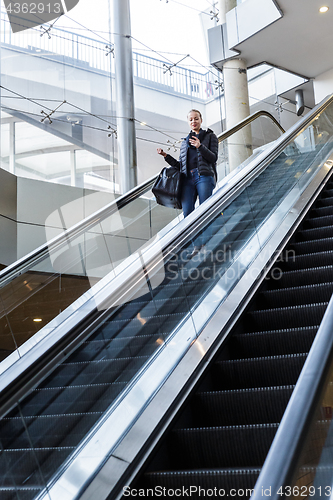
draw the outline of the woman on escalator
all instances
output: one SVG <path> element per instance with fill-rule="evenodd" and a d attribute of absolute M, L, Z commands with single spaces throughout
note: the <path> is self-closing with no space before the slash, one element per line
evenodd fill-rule
<path fill-rule="evenodd" d="M 202 122 L 202 116 L 199 110 L 193 109 L 188 114 L 187 118 L 191 131 L 181 144 L 179 160 L 166 153 L 160 148 L 157 149 L 157 153 L 163 156 L 165 160 L 169 165 L 177 168 L 184 174 L 183 179 L 181 200 L 184 217 L 190 214 L 194 209 L 197 196 L 200 204 L 210 197 L 216 184 L 216 164 L 218 156 L 218 141 L 217 137 L 211 129 L 205 130 L 201 128 Z"/>

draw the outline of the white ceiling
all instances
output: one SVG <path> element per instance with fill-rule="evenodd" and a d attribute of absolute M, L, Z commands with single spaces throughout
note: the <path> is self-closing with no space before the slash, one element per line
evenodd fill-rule
<path fill-rule="evenodd" d="M 263 62 L 279 67 L 308 78 L 313 78 L 333 67 L 333 0 L 277 0 L 276 3 L 283 13 L 283 17 L 238 45 L 234 47 L 241 52 L 240 57 L 246 59 L 248 67 L 254 66 Z M 319 8 L 324 5 L 329 6 L 329 11 L 325 14 L 319 14 Z"/>

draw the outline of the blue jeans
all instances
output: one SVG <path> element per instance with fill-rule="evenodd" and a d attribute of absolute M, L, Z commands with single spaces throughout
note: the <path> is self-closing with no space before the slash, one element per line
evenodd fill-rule
<path fill-rule="evenodd" d="M 212 193 L 215 186 L 215 181 L 214 177 L 210 176 L 203 175 L 199 176 L 198 169 L 193 169 L 183 181 L 181 201 L 184 217 L 190 214 L 194 209 L 197 196 L 199 196 L 199 203 L 201 204 L 210 197 Z"/>

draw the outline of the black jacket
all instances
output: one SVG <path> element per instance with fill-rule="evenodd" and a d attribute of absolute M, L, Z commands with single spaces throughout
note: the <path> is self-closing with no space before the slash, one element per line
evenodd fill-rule
<path fill-rule="evenodd" d="M 200 146 L 197 150 L 198 158 L 198 167 L 199 175 L 207 175 L 217 177 L 216 168 L 216 164 L 218 156 L 218 141 L 217 137 L 211 129 L 207 129 L 204 133 Z M 178 161 L 169 154 L 165 157 L 165 161 L 170 165 L 180 170 L 185 175 L 187 175 L 187 155 L 189 144 L 189 135 L 183 141 L 181 145 L 179 159 Z"/>

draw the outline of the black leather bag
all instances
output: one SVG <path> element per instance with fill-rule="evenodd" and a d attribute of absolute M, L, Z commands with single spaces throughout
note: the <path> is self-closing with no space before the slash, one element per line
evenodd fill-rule
<path fill-rule="evenodd" d="M 157 178 L 153 187 L 152 191 L 155 196 L 157 203 L 167 207 L 180 209 L 182 207 L 181 202 L 181 193 L 182 175 L 179 170 L 173 167 L 164 167 Z"/>

